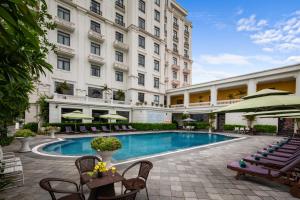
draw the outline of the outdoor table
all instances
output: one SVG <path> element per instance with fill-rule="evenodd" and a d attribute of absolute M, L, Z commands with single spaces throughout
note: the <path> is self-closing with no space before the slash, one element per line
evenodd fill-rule
<path fill-rule="evenodd" d="M 92 178 L 88 175 L 86 174 L 82 176 L 83 180 L 87 180 L 88 181 L 86 184 L 87 186 L 90 190 L 90 194 L 88 200 L 96 200 L 97 196 L 101 196 L 108 197 L 115 196 L 115 194 L 114 183 L 119 182 L 125 180 L 117 171 L 113 176 L 111 171 L 109 171 L 105 173 L 104 174 L 102 177 Z"/>

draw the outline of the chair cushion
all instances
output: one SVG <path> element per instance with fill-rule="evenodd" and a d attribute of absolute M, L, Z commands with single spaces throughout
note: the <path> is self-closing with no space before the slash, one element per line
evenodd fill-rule
<path fill-rule="evenodd" d="M 67 195 L 60 198 L 57 200 L 82 200 L 82 199 L 79 194 L 69 194 L 71 195 Z"/>
<path fill-rule="evenodd" d="M 130 178 L 132 179 L 128 179 L 124 181 L 122 181 L 122 183 L 127 190 L 135 190 L 142 189 L 146 187 L 146 185 L 145 181 L 139 178 Z"/>

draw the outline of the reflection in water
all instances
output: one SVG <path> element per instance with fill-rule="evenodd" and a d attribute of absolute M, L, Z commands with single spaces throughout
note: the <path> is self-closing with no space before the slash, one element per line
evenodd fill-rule
<path fill-rule="evenodd" d="M 222 135 L 215 134 L 197 133 L 188 133 L 170 132 L 165 133 L 156 133 L 129 135 L 124 135 L 116 136 L 121 140 L 122 144 L 122 148 L 113 155 L 113 159 L 118 161 L 133 158 L 149 155 L 177 150 L 192 147 L 199 146 L 222 141 L 233 139 L 234 138 Z M 75 155 L 75 156 L 91 154 L 96 154 L 96 152 L 90 147 L 90 143 L 93 138 L 91 137 L 86 137 L 82 138 L 76 138 L 68 139 L 56 143 L 50 144 L 44 147 L 43 150 L 52 154 L 69 155 Z"/>

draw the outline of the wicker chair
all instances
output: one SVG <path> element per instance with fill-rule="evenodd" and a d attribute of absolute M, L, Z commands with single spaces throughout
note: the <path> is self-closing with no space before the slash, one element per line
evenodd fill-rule
<path fill-rule="evenodd" d="M 138 190 L 134 190 L 134 191 L 124 194 L 112 197 L 97 197 L 97 200 L 135 200 L 137 192 L 138 192 Z"/>
<path fill-rule="evenodd" d="M 77 159 L 76 158 L 75 164 L 78 170 L 80 177 L 80 188 L 82 193 L 83 191 L 83 185 L 87 183 L 87 181 L 85 181 L 82 179 L 82 175 L 87 174 L 85 173 L 93 171 L 94 168 L 97 163 L 101 161 L 101 159 L 96 156 L 83 156 Z"/>
<path fill-rule="evenodd" d="M 123 187 L 124 185 L 125 189 L 124 193 L 129 190 L 130 191 L 137 190 L 146 189 L 147 199 L 149 199 L 147 187 L 146 183 L 150 171 L 153 167 L 153 165 L 150 161 L 144 160 L 142 160 L 134 163 L 125 170 L 122 175 L 125 179 L 125 175 L 127 172 L 127 171 L 134 167 L 138 165 L 140 165 L 138 176 L 135 178 L 126 179 L 127 180 L 122 181 L 122 185 L 121 189 L 123 193 Z"/>
<path fill-rule="evenodd" d="M 78 185 L 74 181 L 66 179 L 56 178 L 45 178 L 40 181 L 40 187 L 49 192 L 51 196 L 52 200 L 85 200 L 85 199 L 84 195 L 80 192 Z M 66 183 L 75 186 L 75 189 L 77 189 L 73 191 L 69 190 L 57 189 L 53 187 L 52 186 L 52 182 L 53 184 L 62 183 Z M 59 198 L 56 198 L 55 193 L 64 194 L 68 194 Z"/>

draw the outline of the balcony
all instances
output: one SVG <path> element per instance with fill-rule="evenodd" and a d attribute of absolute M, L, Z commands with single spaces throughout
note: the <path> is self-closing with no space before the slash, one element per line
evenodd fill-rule
<path fill-rule="evenodd" d="M 91 63 L 102 65 L 105 63 L 104 60 L 104 58 L 98 55 L 92 54 L 91 53 L 88 57 L 88 61 Z"/>
<path fill-rule="evenodd" d="M 115 3 L 115 8 L 124 13 L 125 13 L 125 5 L 117 1 Z"/>
<path fill-rule="evenodd" d="M 178 80 L 172 80 L 172 85 L 174 85 L 178 86 L 180 83 L 180 81 Z"/>
<path fill-rule="evenodd" d="M 117 70 L 126 71 L 128 71 L 128 66 L 125 64 L 121 62 L 115 61 L 113 64 L 113 68 Z"/>
<path fill-rule="evenodd" d="M 174 104 L 169 107 L 173 108 L 180 108 L 184 107 L 184 104 Z"/>
<path fill-rule="evenodd" d="M 72 56 L 73 58 L 75 54 L 75 50 L 69 46 L 66 46 L 61 44 L 57 44 L 54 50 L 55 53 L 61 55 L 71 58 Z"/>
<path fill-rule="evenodd" d="M 89 39 L 93 40 L 97 42 L 103 43 L 104 39 L 104 35 L 103 35 L 100 33 L 96 32 L 92 30 L 89 30 L 88 35 Z"/>
<path fill-rule="evenodd" d="M 74 32 L 75 28 L 75 24 L 73 22 L 67 21 L 58 17 L 55 17 L 54 20 L 54 22 L 58 28 L 71 32 Z"/>
<path fill-rule="evenodd" d="M 178 53 L 178 49 L 173 48 L 173 52 Z"/>
<path fill-rule="evenodd" d="M 115 23 L 120 26 L 125 27 L 125 23 L 121 20 L 117 19 L 115 19 Z"/>
<path fill-rule="evenodd" d="M 116 39 L 113 43 L 113 46 L 118 49 L 125 50 L 123 51 L 128 51 L 129 49 L 129 45 L 124 43 L 117 40 Z"/>
<path fill-rule="evenodd" d="M 179 25 L 177 23 L 173 23 L 173 28 L 177 30 L 179 29 Z"/>
<path fill-rule="evenodd" d="M 189 31 L 185 30 L 184 33 L 185 36 L 189 36 Z"/>
<path fill-rule="evenodd" d="M 177 36 L 173 36 L 173 40 L 174 42 L 178 42 L 178 37 Z"/>
<path fill-rule="evenodd" d="M 185 54 L 184 53 L 184 58 L 189 59 L 189 55 Z"/>
<path fill-rule="evenodd" d="M 183 71 L 183 73 L 188 74 L 192 73 L 191 72 L 191 70 L 187 68 L 184 68 Z"/>
<path fill-rule="evenodd" d="M 219 105 L 227 105 L 236 103 L 242 101 L 242 99 L 231 99 L 227 100 L 218 100 L 217 103 Z"/>
<path fill-rule="evenodd" d="M 102 11 L 96 7 L 92 6 L 90 6 L 90 11 L 101 16 L 102 16 Z"/>
<path fill-rule="evenodd" d="M 176 64 L 173 64 L 171 67 L 173 70 L 178 71 L 180 70 L 180 66 Z"/>
<path fill-rule="evenodd" d="M 184 47 L 188 49 L 189 47 L 189 43 L 188 42 L 184 42 Z"/>
<path fill-rule="evenodd" d="M 210 102 L 196 102 L 194 103 L 189 103 L 189 106 L 192 107 L 205 107 L 210 106 Z"/>

